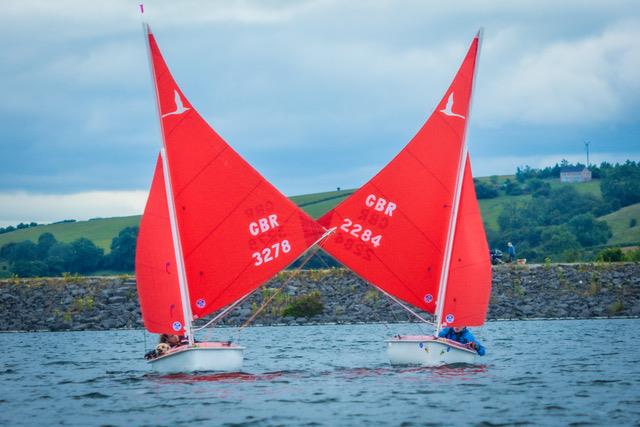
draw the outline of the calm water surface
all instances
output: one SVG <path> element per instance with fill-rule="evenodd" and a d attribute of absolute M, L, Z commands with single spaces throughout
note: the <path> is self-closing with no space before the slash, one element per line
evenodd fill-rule
<path fill-rule="evenodd" d="M 489 351 L 480 365 L 438 368 L 392 367 L 387 363 L 383 338 L 396 333 L 418 333 L 420 327 L 411 324 L 337 325 L 286 327 L 259 327 L 243 329 L 239 342 L 247 347 L 243 374 L 158 375 L 151 373 L 142 356 L 145 350 L 143 331 L 131 331 L 2 334 L 5 346 L 0 359 L 0 425 L 174 425 L 180 423 L 195 425 L 515 425 L 640 425 L 640 353 L 637 348 L 639 320 L 560 321 L 494 322 L 474 331 Z M 217 339 L 235 338 L 236 329 L 220 329 L 215 332 Z M 155 337 L 147 335 L 147 347 L 155 345 Z"/>

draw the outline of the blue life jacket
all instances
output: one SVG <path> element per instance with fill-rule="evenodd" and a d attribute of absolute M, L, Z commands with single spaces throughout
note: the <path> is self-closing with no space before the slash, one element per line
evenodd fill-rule
<path fill-rule="evenodd" d="M 442 338 L 446 338 L 463 344 L 467 344 L 473 342 L 477 345 L 476 351 L 480 356 L 484 356 L 486 352 L 485 348 L 475 338 L 471 332 L 466 328 L 465 328 L 458 333 L 455 332 L 453 328 L 445 328 L 440 332 L 438 336 Z"/>

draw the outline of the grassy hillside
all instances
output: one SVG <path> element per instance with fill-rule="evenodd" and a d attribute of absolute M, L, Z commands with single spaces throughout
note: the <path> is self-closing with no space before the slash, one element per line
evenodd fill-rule
<path fill-rule="evenodd" d="M 70 223 L 62 223 L 45 225 L 24 229 L 18 230 L 8 233 L 0 234 L 0 247 L 10 242 L 17 242 L 27 240 L 37 242 L 38 237 L 45 232 L 49 232 L 53 234 L 57 240 L 64 242 L 70 242 L 81 237 L 85 237 L 93 241 L 96 245 L 105 249 L 105 253 L 109 251 L 112 238 L 116 236 L 124 227 L 138 225 L 140 220 L 140 216 L 128 216 L 126 217 L 121 217 L 93 219 L 88 221 L 81 221 Z"/>
<path fill-rule="evenodd" d="M 516 196 L 503 195 L 490 199 L 483 199 L 479 200 L 480 207 L 484 222 L 490 228 L 497 231 L 499 228 L 497 222 L 498 217 L 507 203 L 523 202 L 531 199 L 531 195 L 520 195 Z M 593 194 L 599 197 L 601 196 L 600 185 L 600 180 L 594 180 L 590 182 L 569 184 L 560 182 L 557 179 L 548 181 L 553 189 L 563 186 L 570 185 L 580 192 Z M 498 185 L 502 183 L 507 179 L 515 180 L 515 175 L 507 176 L 497 176 Z M 482 176 L 481 181 L 489 182 L 490 178 Z"/>
<path fill-rule="evenodd" d="M 613 235 L 607 243 L 610 244 L 619 244 L 640 242 L 640 202 L 623 208 L 617 211 L 599 218 L 601 220 L 605 220 L 611 228 Z M 635 226 L 629 227 L 632 219 L 636 220 Z"/>

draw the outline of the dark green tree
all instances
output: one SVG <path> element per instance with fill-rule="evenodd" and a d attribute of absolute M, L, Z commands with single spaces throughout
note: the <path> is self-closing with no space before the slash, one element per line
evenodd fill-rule
<path fill-rule="evenodd" d="M 602 195 L 605 200 L 615 206 L 623 207 L 640 202 L 640 163 L 628 161 L 622 165 L 617 165 L 606 170 L 600 184 Z"/>
<path fill-rule="evenodd" d="M 48 255 L 50 249 L 57 241 L 54 235 L 49 232 L 47 232 L 40 235 L 38 239 L 37 247 L 38 257 L 40 260 L 44 260 Z"/>
<path fill-rule="evenodd" d="M 84 238 L 79 238 L 71 243 L 71 258 L 68 262 L 69 269 L 71 273 L 88 273 L 96 271 L 100 267 L 103 260 L 104 251 L 102 248 L 98 248 L 91 240 Z"/>
<path fill-rule="evenodd" d="M 493 185 L 488 184 L 480 180 L 474 178 L 474 183 L 475 187 L 476 195 L 478 199 L 485 199 L 494 198 L 498 196 L 498 192 L 497 188 Z"/>
<path fill-rule="evenodd" d="M 535 178 L 527 181 L 526 188 L 528 192 L 532 194 L 532 196 L 536 198 L 547 197 L 551 194 L 551 187 L 549 183 L 537 178 Z"/>
<path fill-rule="evenodd" d="M 14 263 L 11 268 L 11 272 L 15 274 L 19 277 L 40 277 L 48 275 L 48 268 L 47 264 L 42 261 L 38 260 L 31 261 L 19 260 Z"/>
<path fill-rule="evenodd" d="M 35 261 L 38 257 L 37 246 L 32 242 L 27 240 L 21 242 L 5 244 L 0 251 L 0 257 L 12 263 L 19 261 Z"/>
<path fill-rule="evenodd" d="M 569 252 L 580 250 L 580 245 L 574 234 L 570 231 L 568 227 L 564 225 L 556 225 L 558 226 L 545 227 L 541 234 L 541 248 L 545 256 L 560 255 Z"/>
<path fill-rule="evenodd" d="M 593 214 L 581 214 L 572 218 L 568 223 L 568 227 L 576 237 L 576 238 L 581 245 L 587 247 L 606 243 L 607 241 L 612 235 L 609 225 L 604 221 L 600 221 L 596 220 Z"/>
<path fill-rule="evenodd" d="M 134 271 L 136 243 L 139 228 L 135 226 L 133 227 L 127 227 L 121 230 L 118 235 L 112 239 L 111 248 L 107 263 L 111 268 L 123 271 Z"/>

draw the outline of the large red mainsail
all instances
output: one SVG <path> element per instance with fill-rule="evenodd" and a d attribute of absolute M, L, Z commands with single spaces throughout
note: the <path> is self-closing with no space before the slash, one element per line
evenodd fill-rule
<path fill-rule="evenodd" d="M 270 184 L 221 138 L 201 117 L 182 93 L 169 72 L 152 33 L 147 26 L 147 31 L 165 150 L 184 264 L 191 310 L 194 318 L 202 317 L 240 299 L 255 289 L 293 261 L 323 234 L 324 229 Z M 138 285 L 144 288 L 154 286 L 152 282 L 145 282 Z"/>
<path fill-rule="evenodd" d="M 326 227 L 337 227 L 337 232 L 323 242 L 322 247 L 370 283 L 395 297 L 434 314 L 444 262 L 449 227 L 455 202 L 456 185 L 461 168 L 467 120 L 479 46 L 479 35 L 473 41 L 459 70 L 438 106 L 417 134 L 401 152 L 374 177 L 347 199 L 318 221 Z M 458 223 L 459 232 L 456 242 L 486 239 L 480 219 L 473 227 Z M 459 215 L 459 221 L 467 221 L 477 207 L 473 188 L 465 193 L 461 212 L 470 213 Z M 447 294 L 453 301 L 460 302 L 455 295 L 460 286 L 452 283 L 467 279 L 459 265 L 451 263 L 456 272 L 449 277 L 450 290 Z M 474 262 L 489 265 L 488 251 L 470 255 Z M 491 287 L 489 282 L 474 282 L 472 286 Z M 463 180 L 463 187 L 474 186 L 470 178 Z M 468 244 L 454 242 L 454 247 L 462 250 Z M 468 313 L 461 317 L 472 319 Z"/>

